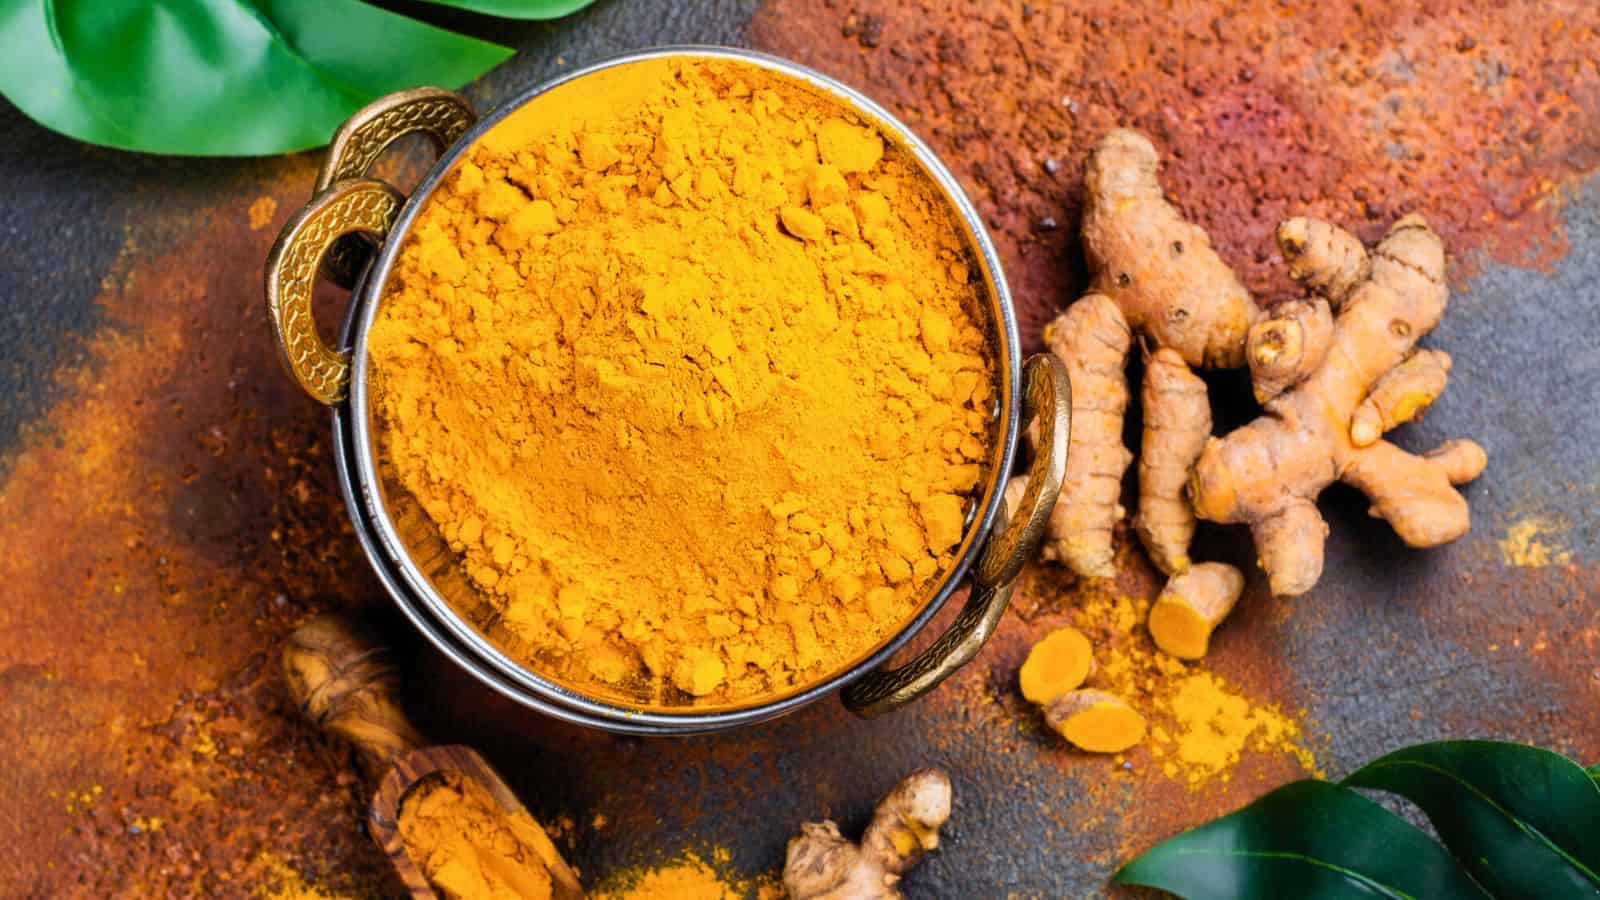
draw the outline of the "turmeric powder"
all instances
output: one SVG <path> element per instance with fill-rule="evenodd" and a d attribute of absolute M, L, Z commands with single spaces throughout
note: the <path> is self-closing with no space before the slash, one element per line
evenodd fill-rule
<path fill-rule="evenodd" d="M 908 620 L 962 545 L 973 492 L 995 461 L 993 335 L 965 238 L 949 205 L 912 157 L 872 123 L 812 88 L 747 62 L 678 59 L 635 62 L 593 73 L 543 95 L 493 128 L 450 174 L 417 217 L 369 336 L 384 475 L 415 496 L 486 599 L 477 624 L 514 657 L 586 693 L 644 706 L 727 705 L 812 684 L 873 650 Z"/>
<path fill-rule="evenodd" d="M 405 798 L 399 816 L 399 829 L 404 850 L 438 894 L 447 900 L 549 900 L 555 895 L 548 861 L 559 859 L 555 846 L 525 811 L 507 815 L 479 782 L 452 772 L 439 772 L 416 784 Z"/>

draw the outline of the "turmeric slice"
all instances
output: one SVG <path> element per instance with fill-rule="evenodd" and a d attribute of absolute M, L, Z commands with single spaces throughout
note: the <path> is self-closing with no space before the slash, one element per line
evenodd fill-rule
<path fill-rule="evenodd" d="M 1050 727 L 1075 746 L 1085 751 L 1097 753 L 1117 753 L 1127 750 L 1142 741 L 1146 730 L 1145 718 L 1119 697 L 1099 690 L 1077 690 L 1059 697 L 1045 711 L 1045 718 Z"/>
<path fill-rule="evenodd" d="M 1151 609 L 1146 626 L 1158 647 L 1169 655 L 1186 660 L 1200 659 L 1206 654 L 1211 634 L 1233 608 L 1243 589 L 1244 579 L 1239 570 L 1229 564 L 1210 562 L 1197 564 L 1170 580 Z"/>
<path fill-rule="evenodd" d="M 1033 646 L 1019 672 L 1019 684 L 1024 698 L 1034 703 L 1044 705 L 1081 686 L 1092 672 L 1094 665 L 1091 643 L 1080 631 L 1071 627 L 1063 627 L 1047 635 Z"/>

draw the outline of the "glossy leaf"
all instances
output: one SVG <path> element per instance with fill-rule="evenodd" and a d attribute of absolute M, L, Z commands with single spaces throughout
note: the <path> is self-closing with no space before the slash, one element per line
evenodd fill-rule
<path fill-rule="evenodd" d="M 1592 779 L 1600 786 L 1600 764 L 1597 764 L 1586 770 Z"/>
<path fill-rule="evenodd" d="M 558 18 L 577 11 L 592 4 L 595 0 L 426 0 L 431 3 L 448 6 L 503 18 L 538 20 Z"/>
<path fill-rule="evenodd" d="M 1421 831 L 1354 791 L 1322 781 L 1301 781 L 1284 786 L 1238 811 L 1163 842 L 1119 870 L 1114 882 L 1159 888 L 1190 900 L 1278 900 L 1282 898 L 1411 898 L 1483 900 L 1488 896 L 1468 877 L 1447 852 Z"/>
<path fill-rule="evenodd" d="M 184 155 L 248 155 L 269 154 L 321 145 L 350 113 L 384 93 L 428 83 L 456 88 L 511 55 L 507 48 L 465 37 L 353 0 L 0 0 L 0 91 L 35 121 L 80 140 L 125 149 Z"/>
<path fill-rule="evenodd" d="M 1560 754 L 1520 744 L 1483 741 L 1448 741 L 1405 748 L 1373 761 L 1345 779 L 1345 785 L 1389 791 L 1409 799 L 1425 812 L 1440 837 L 1462 866 L 1495 897 L 1535 900 L 1588 897 L 1600 900 L 1600 788 L 1585 770 Z"/>

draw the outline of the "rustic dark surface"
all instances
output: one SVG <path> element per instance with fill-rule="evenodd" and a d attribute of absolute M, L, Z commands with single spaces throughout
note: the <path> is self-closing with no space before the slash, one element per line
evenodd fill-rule
<path fill-rule="evenodd" d="M 614 738 L 554 724 L 510 707 L 421 646 L 379 594 L 349 530 L 332 481 L 327 418 L 280 373 L 263 317 L 259 261 L 314 179 L 316 154 L 255 161 L 158 159 L 84 147 L 37 128 L 9 108 L 0 113 L 0 393 L 0 585 L 0 896 L 248 895 L 311 883 L 331 893 L 384 894 L 396 887 L 360 826 L 363 797 L 348 754 L 298 722 L 276 674 L 281 637 L 315 611 L 359 608 L 410 658 L 412 711 L 435 740 L 474 744 L 499 766 L 537 818 L 556 827 L 586 879 L 693 847 L 726 847 L 737 870 L 770 871 L 797 821 L 830 812 L 857 829 L 878 794 L 910 767 L 940 762 L 954 774 L 958 807 L 943 850 L 907 880 L 914 897 L 1092 896 L 1120 859 L 1302 773 L 1288 756 L 1249 753 L 1230 779 L 1192 791 L 1163 777 L 1140 750 L 1123 767 L 1063 751 L 1009 688 L 1028 641 L 1053 619 L 1009 617 L 991 649 L 944 689 L 898 715 L 864 724 L 826 702 L 779 722 L 721 737 L 667 741 Z M 1406 551 L 1350 491 L 1329 491 L 1329 575 L 1309 597 L 1271 602 L 1258 575 L 1205 665 L 1252 698 L 1303 710 L 1308 744 L 1331 775 L 1408 741 L 1463 735 L 1524 739 L 1600 762 L 1600 423 L 1600 185 L 1584 181 L 1600 163 L 1600 15 L 1591 4 L 1393 4 L 1369 13 L 1271 6 L 1181 15 L 1130 4 L 898 2 L 604 2 L 559 25 L 506 26 L 464 16 L 456 21 L 528 50 L 468 91 L 481 106 L 541 76 L 629 48 L 679 41 L 754 42 L 840 75 L 896 109 L 950 161 L 992 224 L 1030 336 L 1083 281 L 1074 243 L 1077 164 L 1098 131 L 1121 122 L 1148 129 L 1169 154 L 1168 188 L 1264 295 L 1284 290 L 1264 237 L 1278 216 L 1309 208 L 1371 234 L 1403 209 L 1425 212 L 1450 238 L 1457 292 L 1441 328 L 1425 342 L 1455 356 L 1451 388 L 1426 421 L 1401 432 L 1408 447 L 1469 435 L 1488 447 L 1491 469 L 1469 491 L 1475 530 L 1460 543 L 1429 552 Z M 1209 531 L 1203 552 L 1247 564 L 1243 534 Z M 1123 587 L 1151 591 L 1148 569 L 1130 552 Z M 1518 554 L 1501 545 L 1519 527 L 1534 537 Z"/>

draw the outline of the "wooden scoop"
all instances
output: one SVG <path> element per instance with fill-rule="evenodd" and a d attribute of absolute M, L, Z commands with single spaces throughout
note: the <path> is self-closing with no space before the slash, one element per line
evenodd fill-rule
<path fill-rule="evenodd" d="M 368 811 L 369 831 L 388 856 L 399 877 L 414 898 L 438 898 L 419 867 L 406 853 L 398 827 L 400 808 L 408 790 L 434 772 L 448 771 L 480 784 L 507 815 L 525 813 L 523 806 L 490 765 L 474 749 L 459 745 L 423 746 L 424 739 L 397 703 L 398 672 L 387 651 L 339 617 L 329 615 L 312 620 L 288 637 L 282 661 L 290 692 L 310 721 L 355 745 L 363 771 L 378 784 Z M 546 833 L 535 823 L 538 838 L 547 846 L 536 847 L 547 866 L 556 900 L 580 900 L 582 893 L 576 874 L 562 859 Z"/>

